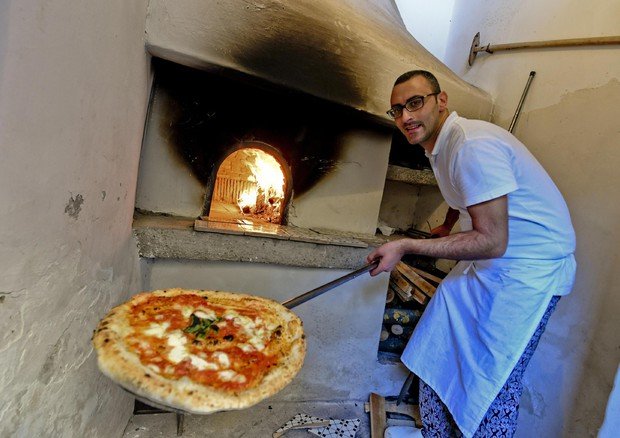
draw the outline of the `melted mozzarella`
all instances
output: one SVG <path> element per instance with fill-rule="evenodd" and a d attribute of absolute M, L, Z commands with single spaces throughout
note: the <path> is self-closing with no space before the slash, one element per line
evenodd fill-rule
<path fill-rule="evenodd" d="M 259 351 L 265 349 L 265 340 L 263 337 L 265 333 L 265 329 L 260 329 L 255 332 L 253 336 L 252 335 L 248 342 L 255 348 Z"/>
<path fill-rule="evenodd" d="M 170 361 L 176 364 L 180 362 L 184 359 L 189 356 L 189 352 L 186 347 L 187 340 L 183 334 L 179 331 L 174 331 L 168 335 L 167 340 L 168 345 L 172 347 L 172 349 L 168 355 Z"/>
<path fill-rule="evenodd" d="M 211 370 L 218 370 L 219 368 L 216 363 L 209 362 L 195 355 L 191 354 L 189 356 L 192 365 L 201 371 L 208 369 Z"/>
<path fill-rule="evenodd" d="M 217 317 L 214 311 L 210 309 L 202 309 L 194 312 L 192 313 L 199 318 L 204 319 L 215 320 Z"/>
<path fill-rule="evenodd" d="M 168 334 L 167 339 L 168 345 L 172 347 L 171 351 L 168 354 L 168 359 L 173 363 L 177 364 L 188 358 L 191 364 L 200 371 L 207 370 L 217 370 L 221 368 L 216 363 L 210 362 L 197 355 L 191 354 L 187 348 L 187 339 L 181 331 L 177 330 Z"/>
<path fill-rule="evenodd" d="M 232 370 L 224 370 L 226 371 L 221 371 L 217 374 L 221 381 L 228 382 L 230 381 L 240 383 L 244 383 L 246 380 L 245 376 L 239 374 Z"/>
<path fill-rule="evenodd" d="M 239 315 L 236 311 L 232 310 L 226 310 L 224 314 L 223 315 L 224 319 L 230 320 L 239 317 Z"/>
<path fill-rule="evenodd" d="M 246 352 L 246 353 L 255 351 L 255 349 L 252 345 L 244 343 L 242 343 L 237 345 L 242 351 Z"/>
<path fill-rule="evenodd" d="M 151 336 L 154 336 L 160 338 L 164 337 L 166 330 L 170 325 L 170 323 L 169 322 L 165 322 L 160 324 L 156 323 L 151 323 L 148 329 L 144 330 L 144 334 Z"/>
<path fill-rule="evenodd" d="M 223 368 L 229 368 L 231 363 L 229 358 L 227 354 L 223 352 L 219 351 L 218 351 L 213 354 L 213 356 L 220 364 Z"/>
<path fill-rule="evenodd" d="M 258 318 L 255 321 L 250 318 L 239 315 L 234 316 L 234 322 L 242 327 L 244 331 L 249 338 L 248 342 L 255 348 L 259 351 L 263 350 L 265 348 L 266 336 L 267 332 L 262 325 L 261 327 L 262 319 Z"/>
<path fill-rule="evenodd" d="M 181 312 L 184 318 L 189 318 L 193 312 L 193 308 L 188 306 L 184 306 L 181 308 Z"/>

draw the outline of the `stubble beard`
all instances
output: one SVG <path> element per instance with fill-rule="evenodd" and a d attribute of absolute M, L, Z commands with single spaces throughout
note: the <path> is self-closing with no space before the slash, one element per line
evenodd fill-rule
<path fill-rule="evenodd" d="M 427 129 L 426 124 L 421 124 L 419 128 L 420 132 L 415 132 L 410 134 L 405 126 L 401 127 L 401 132 L 405 137 L 409 143 L 413 145 L 420 144 L 426 141 L 430 138 L 431 134 Z"/>

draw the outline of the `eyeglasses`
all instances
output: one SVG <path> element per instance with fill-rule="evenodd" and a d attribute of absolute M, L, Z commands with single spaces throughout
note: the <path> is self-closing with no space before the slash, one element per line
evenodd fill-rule
<path fill-rule="evenodd" d="M 409 112 L 413 112 L 423 107 L 425 103 L 425 99 L 426 97 L 439 94 L 441 92 L 434 92 L 436 93 L 431 93 L 424 96 L 413 96 L 407 100 L 404 106 L 399 104 L 392 106 L 387 112 L 388 116 L 394 119 L 401 117 L 403 113 L 403 109 L 405 109 Z"/>

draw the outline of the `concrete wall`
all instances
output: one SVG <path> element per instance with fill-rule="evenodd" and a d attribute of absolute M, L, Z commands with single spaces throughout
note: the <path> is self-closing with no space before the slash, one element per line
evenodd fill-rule
<path fill-rule="evenodd" d="M 148 93 L 148 59 L 144 51 L 145 1 L 77 1 L 9 0 L 0 2 L 0 206 L 0 397 L 0 436 L 120 436 L 131 413 L 131 400 L 99 373 L 89 339 L 101 316 L 138 286 L 138 264 L 131 228 L 138 160 Z"/>
<path fill-rule="evenodd" d="M 518 436 L 594 436 L 601 424 L 620 357 L 620 331 L 617 324 L 620 311 L 620 276 L 618 250 L 620 235 L 617 225 L 620 210 L 617 191 L 620 186 L 620 136 L 617 107 L 620 100 L 620 46 L 611 46 L 526 50 L 479 55 L 471 69 L 466 65 L 472 39 L 476 32 L 481 32 L 481 44 L 496 44 L 527 41 L 619 35 L 620 3 L 615 0 L 594 0 L 590 2 L 555 0 L 514 2 L 510 1 L 456 0 L 445 64 L 468 81 L 491 93 L 495 100 L 494 123 L 508 128 L 530 71 L 537 72 L 514 133 L 524 142 L 552 176 L 567 200 L 577 235 L 578 272 L 574 292 L 560 302 L 526 374 L 526 388 L 523 398 Z"/>
<path fill-rule="evenodd" d="M 289 213 L 289 224 L 307 228 L 314 227 L 370 234 L 375 233 L 385 181 L 391 136 L 370 130 L 352 130 L 346 133 L 339 139 L 342 145 L 342 151 L 335 170 L 326 176 L 307 192 L 293 199 Z"/>

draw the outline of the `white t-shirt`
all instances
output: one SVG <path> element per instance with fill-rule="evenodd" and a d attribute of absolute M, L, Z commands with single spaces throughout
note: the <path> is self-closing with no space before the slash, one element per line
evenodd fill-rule
<path fill-rule="evenodd" d="M 568 294 L 573 286 L 576 265 L 574 257 L 575 236 L 566 204 L 554 183 L 536 160 L 519 141 L 507 132 L 487 122 L 463 119 L 453 112 L 444 123 L 433 151 L 429 158 L 443 196 L 451 207 L 460 210 L 461 231 L 471 230 L 472 226 L 467 207 L 505 195 L 508 197 L 509 239 L 507 251 L 502 258 L 459 262 L 442 282 L 423 314 L 401 358 L 404 364 L 435 390 L 449 410 L 465 437 L 472 436 L 527 345 L 553 296 Z"/>
<path fill-rule="evenodd" d="M 428 156 L 442 194 L 449 206 L 460 211 L 461 231 L 471 230 L 471 219 L 467 211 L 467 207 L 508 194 L 509 236 L 508 249 L 502 258 L 559 259 L 573 253 L 575 249 L 575 237 L 567 205 L 557 187 L 543 168 L 523 144 L 507 131 L 487 122 L 462 118 L 453 111 L 445 121 L 432 153 Z"/>

